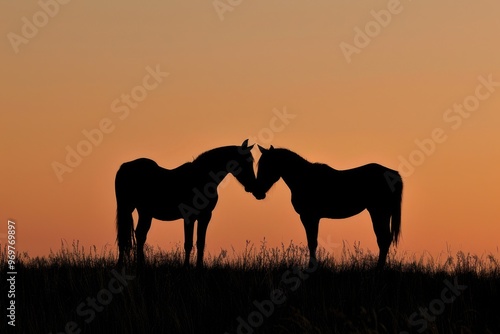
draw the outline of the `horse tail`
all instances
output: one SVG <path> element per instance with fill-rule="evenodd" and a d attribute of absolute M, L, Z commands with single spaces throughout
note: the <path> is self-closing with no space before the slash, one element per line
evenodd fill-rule
<path fill-rule="evenodd" d="M 393 180 L 392 187 L 393 194 L 392 203 L 392 209 L 391 228 L 392 238 L 395 245 L 397 245 L 401 232 L 401 206 L 402 202 L 403 182 L 400 174 L 396 172 L 395 180 Z"/>
<path fill-rule="evenodd" d="M 115 192 L 117 204 L 116 220 L 117 242 L 120 253 L 123 251 L 127 256 L 131 249 L 135 246 L 135 242 L 133 220 L 132 214 L 134 207 L 131 197 L 132 188 L 127 187 L 126 171 L 123 165 L 117 172 L 115 180 Z"/>

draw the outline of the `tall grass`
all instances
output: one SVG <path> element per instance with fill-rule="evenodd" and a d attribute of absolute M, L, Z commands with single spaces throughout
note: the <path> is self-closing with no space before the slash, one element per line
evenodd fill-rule
<path fill-rule="evenodd" d="M 168 251 L 146 246 L 147 265 L 139 272 L 133 265 L 123 269 L 115 268 L 116 256 L 114 247 L 83 247 L 77 240 L 70 244 L 63 242 L 60 249 L 44 257 L 31 257 L 27 254 L 18 254 L 17 263 L 16 300 L 17 310 L 16 329 L 21 333 L 60 333 L 75 325 L 74 332 L 91 333 L 381 333 L 500 333 L 500 270 L 498 255 L 492 254 L 480 256 L 462 252 L 448 252 L 437 258 L 425 253 L 420 255 L 401 253 L 392 250 L 388 258 L 387 268 L 381 272 L 374 269 L 378 255 L 360 247 L 359 242 L 352 245 L 345 243 L 332 254 L 322 247 L 318 251 L 319 266 L 307 270 L 308 252 L 305 246 L 292 243 L 269 248 L 265 239 L 256 245 L 248 241 L 243 252 L 223 250 L 215 254 L 206 254 L 204 270 L 182 267 L 184 253 L 179 245 Z M 116 279 L 117 274 L 131 277 L 120 292 L 108 292 L 120 285 Z M 451 303 L 445 302 L 451 295 L 449 284 L 458 284 L 462 287 Z M 1 246 L 2 272 L 6 270 L 7 251 Z M 273 303 L 271 296 L 276 291 L 282 292 L 282 303 Z M 267 305 L 263 312 L 257 305 Z M 92 300 L 100 307 L 93 308 Z"/>

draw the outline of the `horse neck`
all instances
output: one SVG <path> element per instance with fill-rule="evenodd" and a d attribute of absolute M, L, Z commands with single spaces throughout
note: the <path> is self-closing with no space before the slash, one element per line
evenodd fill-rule
<path fill-rule="evenodd" d="M 206 152 L 200 155 L 194 162 L 199 171 L 202 175 L 212 179 L 218 183 L 220 183 L 229 172 L 228 169 L 228 165 L 230 161 L 234 160 L 231 147 L 221 147 Z"/>
<path fill-rule="evenodd" d="M 311 163 L 306 160 L 295 153 L 290 151 L 284 151 L 283 157 L 280 159 L 281 163 L 281 176 L 286 184 L 292 191 L 303 184 L 303 175 L 307 173 L 308 168 L 310 167 Z"/>

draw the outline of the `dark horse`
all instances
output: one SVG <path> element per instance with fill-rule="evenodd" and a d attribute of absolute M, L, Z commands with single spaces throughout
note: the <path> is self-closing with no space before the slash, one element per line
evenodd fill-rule
<path fill-rule="evenodd" d="M 118 265 L 123 265 L 124 256 L 128 254 L 134 243 L 134 230 L 132 212 L 137 208 L 138 216 L 138 221 L 135 233 L 135 239 L 137 251 L 137 263 L 141 266 L 144 262 L 143 247 L 153 218 L 165 221 L 184 219 L 185 248 L 185 260 L 184 265 L 188 266 L 193 242 L 194 223 L 198 220 L 197 235 L 197 266 L 202 266 L 206 232 L 210 220 L 218 199 L 217 187 L 229 172 L 244 186 L 247 192 L 252 192 L 255 180 L 251 150 L 253 146 L 248 146 L 248 140 L 244 140 L 242 146 L 229 146 L 216 148 L 201 154 L 193 162 L 189 162 L 171 170 L 160 167 L 157 163 L 149 159 L 143 158 L 122 164 L 116 175 L 115 186 L 117 205 L 117 214 L 116 221 L 119 252 Z"/>
<path fill-rule="evenodd" d="M 316 253 L 319 222 L 321 218 L 332 218 L 336 219 L 345 218 L 355 215 L 366 209 L 370 214 L 380 251 L 378 262 L 378 267 L 383 268 L 391 242 L 397 245 L 400 232 L 401 218 L 401 206 L 403 183 L 398 172 L 374 163 L 347 170 L 336 170 L 324 164 L 314 163 L 309 162 L 290 150 L 284 149 L 265 149 L 259 146 L 262 155 L 258 163 L 257 179 L 253 194 L 258 199 L 264 199 L 268 190 L 282 177 L 290 189 L 292 205 L 300 217 L 306 232 L 311 264 L 316 260 Z"/>

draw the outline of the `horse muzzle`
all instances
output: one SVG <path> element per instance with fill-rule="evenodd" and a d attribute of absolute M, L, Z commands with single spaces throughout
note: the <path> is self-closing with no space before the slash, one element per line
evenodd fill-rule
<path fill-rule="evenodd" d="M 254 192 L 252 193 L 257 200 L 261 200 L 265 199 L 266 195 L 265 193 L 258 192 Z"/>

